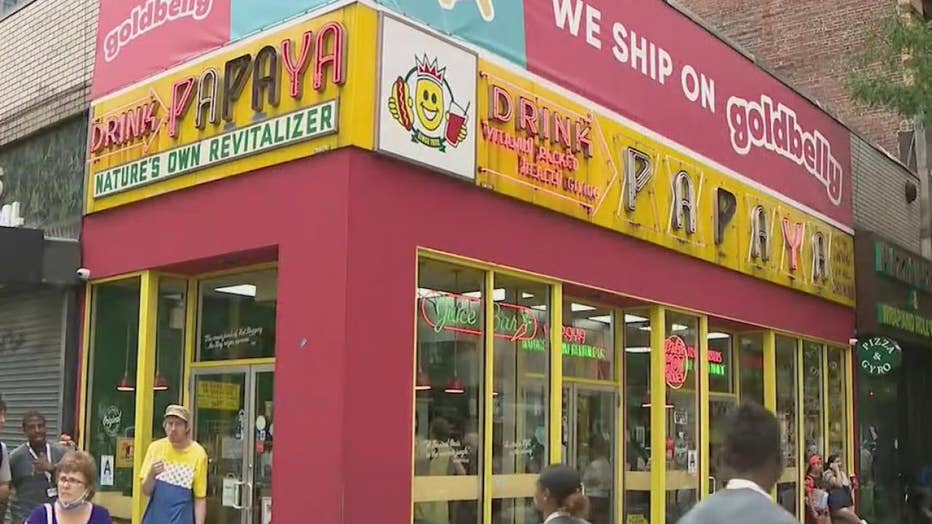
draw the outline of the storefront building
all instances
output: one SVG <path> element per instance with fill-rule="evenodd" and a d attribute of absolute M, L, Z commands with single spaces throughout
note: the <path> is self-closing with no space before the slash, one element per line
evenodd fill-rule
<path fill-rule="evenodd" d="M 719 102 L 718 138 L 742 151 L 734 168 L 698 142 L 689 147 L 542 74 L 515 67 L 364 1 L 295 19 L 95 101 L 83 240 L 84 262 L 93 275 L 86 297 L 80 443 L 103 465 L 98 500 L 119 517 L 139 521 L 145 502 L 138 482 L 144 447 L 161 434 L 160 414 L 168 403 L 184 402 L 194 411 L 194 436 L 209 452 L 208 522 L 269 523 L 273 506 L 278 522 L 368 522 L 379 520 L 440 524 L 533 522 L 534 475 L 548 462 L 568 462 L 583 471 L 596 523 L 671 522 L 726 481 L 716 464 L 717 420 L 742 398 L 757 401 L 777 413 L 783 425 L 787 470 L 774 496 L 791 511 L 801 513 L 805 459 L 812 453 L 839 454 L 853 471 L 851 384 L 855 294 L 848 135 L 836 123 L 762 72 L 769 95 L 795 107 L 759 102 Z M 802 152 L 799 162 L 762 146 L 765 106 L 775 141 Z"/>
<path fill-rule="evenodd" d="M 856 421 L 859 443 L 858 469 L 862 487 L 862 512 L 872 522 L 909 522 L 915 509 L 906 504 L 908 491 L 931 487 L 930 466 L 932 459 L 926 442 L 930 429 L 929 389 L 928 378 L 932 370 L 929 347 L 932 342 L 932 311 L 928 305 L 932 295 L 932 263 L 887 239 L 872 233 L 859 231 L 857 235 L 856 256 L 858 271 L 858 320 Z"/>

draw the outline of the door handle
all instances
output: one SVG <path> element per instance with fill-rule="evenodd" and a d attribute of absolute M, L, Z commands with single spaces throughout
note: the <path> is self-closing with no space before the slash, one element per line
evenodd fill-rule
<path fill-rule="evenodd" d="M 248 504 L 244 505 L 246 510 L 247 509 L 251 510 L 253 507 L 253 501 L 254 497 L 253 488 L 253 484 L 250 482 L 244 482 L 243 484 L 249 488 L 245 491 L 248 493 L 248 499 L 247 497 Z"/>
<path fill-rule="evenodd" d="M 711 484 L 712 490 L 713 493 L 717 491 L 717 480 L 714 476 L 710 476 L 709 479 Z"/>
<path fill-rule="evenodd" d="M 245 483 L 242 481 L 237 481 L 233 483 L 237 488 L 237 493 L 235 499 L 239 501 L 239 504 L 235 502 L 233 503 L 233 507 L 238 510 L 242 510 L 246 509 L 246 506 L 242 505 L 242 494 L 243 492 L 242 487 Z"/>

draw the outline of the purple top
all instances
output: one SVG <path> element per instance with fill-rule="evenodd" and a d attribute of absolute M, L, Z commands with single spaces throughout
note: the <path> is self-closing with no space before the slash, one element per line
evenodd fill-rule
<path fill-rule="evenodd" d="M 107 509 L 101 506 L 95 504 L 92 508 L 91 514 L 86 524 L 112 524 L 112 519 Z M 26 520 L 26 524 L 47 524 L 48 518 L 46 511 L 46 507 L 44 504 L 35 508 Z M 57 518 L 53 510 L 51 522 L 54 524 L 58 523 Z"/>

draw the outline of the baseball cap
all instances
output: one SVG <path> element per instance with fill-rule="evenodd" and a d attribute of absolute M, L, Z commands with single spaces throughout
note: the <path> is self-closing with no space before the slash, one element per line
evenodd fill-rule
<path fill-rule="evenodd" d="M 581 490 L 582 487 L 580 475 L 575 469 L 565 465 L 550 465 L 542 471 L 539 478 L 539 484 L 558 500 L 563 500 L 568 496 Z"/>
<path fill-rule="evenodd" d="M 172 417 L 176 417 L 186 422 L 190 422 L 190 411 L 186 407 L 179 405 L 169 405 L 166 409 L 165 413 L 164 418 Z"/>
<path fill-rule="evenodd" d="M 810 457 L 808 462 L 810 466 L 814 466 L 823 464 L 822 463 L 822 458 L 820 455 L 816 454 Z"/>

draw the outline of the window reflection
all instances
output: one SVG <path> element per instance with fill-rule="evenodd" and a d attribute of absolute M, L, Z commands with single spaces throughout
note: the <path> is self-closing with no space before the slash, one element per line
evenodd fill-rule
<path fill-rule="evenodd" d="M 667 518 L 675 521 L 682 517 L 697 501 L 699 480 L 698 389 L 698 359 L 699 355 L 698 318 L 667 310 L 664 348 L 666 367 L 665 372 L 668 400 L 672 406 L 667 415 L 667 483 Z"/>
<path fill-rule="evenodd" d="M 824 455 L 823 444 L 824 433 L 823 428 L 823 387 L 822 345 L 810 342 L 804 342 L 803 363 L 804 378 L 803 383 L 804 393 L 803 406 L 804 416 L 803 427 L 805 438 L 805 459 L 815 455 Z"/>
<path fill-rule="evenodd" d="M 650 517 L 650 455 L 651 429 L 650 416 L 651 352 L 650 335 L 651 324 L 648 311 L 644 310 L 627 311 L 623 314 L 624 328 L 625 363 L 624 367 L 625 437 L 625 501 L 624 506 L 625 522 L 647 522 Z"/>
<path fill-rule="evenodd" d="M 417 360 L 414 454 L 414 522 L 429 524 L 474 524 L 481 521 L 479 498 L 480 489 L 482 434 L 481 429 L 482 365 L 484 353 L 484 334 L 486 327 L 483 303 L 484 274 L 480 271 L 431 260 L 422 260 L 419 265 L 419 281 L 416 293 L 417 337 Z M 418 477 L 452 478 L 453 482 L 418 482 Z"/>
<path fill-rule="evenodd" d="M 199 319 L 198 356 L 200 361 L 210 361 L 270 357 L 275 355 L 275 329 L 277 286 L 277 270 L 271 270 L 237 274 L 201 281 L 199 287 Z"/>
<path fill-rule="evenodd" d="M 740 399 L 744 401 L 754 401 L 763 406 L 765 404 L 764 397 L 764 383 L 763 334 L 744 335 L 740 336 L 739 367 Z"/>
<path fill-rule="evenodd" d="M 829 410 L 828 419 L 829 454 L 836 454 L 842 458 L 842 464 L 847 464 L 847 406 L 846 402 L 848 388 L 844 364 L 844 350 L 834 347 L 828 348 L 827 370 Z"/>
<path fill-rule="evenodd" d="M 494 338 L 493 429 L 492 439 L 493 474 L 510 476 L 538 474 L 548 461 L 548 441 L 549 387 L 548 372 L 551 347 L 549 317 L 549 286 L 504 275 L 496 274 L 493 294 L 495 334 Z M 511 484 L 517 486 L 509 498 L 502 499 L 501 482 L 493 485 L 492 523 L 497 524 L 521 524 L 543 520 L 533 506 L 534 483 L 532 478 L 512 477 Z"/>
<path fill-rule="evenodd" d="M 798 465 L 797 418 L 797 340 L 777 335 L 775 343 L 776 361 L 776 392 L 777 396 L 776 413 L 781 426 L 784 462 L 786 467 L 782 482 L 777 487 L 778 502 L 788 511 L 795 515 L 796 509 L 797 469 Z"/>

